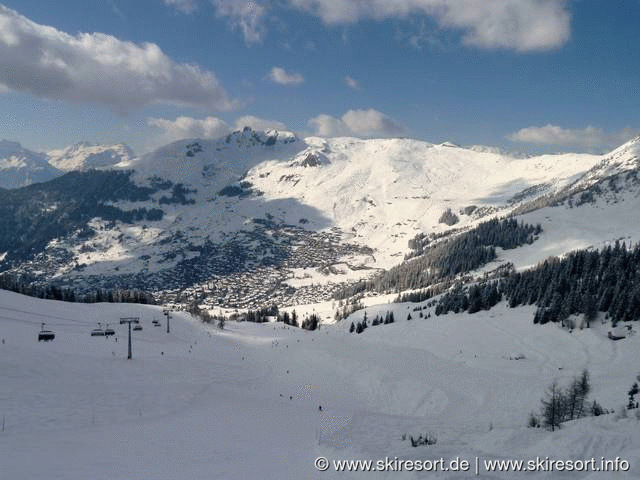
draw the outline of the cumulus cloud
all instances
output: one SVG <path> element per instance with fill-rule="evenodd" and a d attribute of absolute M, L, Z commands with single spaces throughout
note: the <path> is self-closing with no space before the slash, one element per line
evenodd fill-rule
<path fill-rule="evenodd" d="M 374 109 L 367 110 L 349 110 L 340 118 L 336 118 L 329 115 L 323 114 L 316 116 L 309 121 L 309 125 L 316 135 L 324 137 L 346 136 L 367 137 L 391 137 L 401 135 L 406 130 L 386 115 Z"/>
<path fill-rule="evenodd" d="M 359 87 L 359 82 L 352 77 L 348 75 L 344 77 L 344 81 L 346 85 L 353 89 L 358 89 Z"/>
<path fill-rule="evenodd" d="M 516 142 L 558 146 L 575 146 L 587 148 L 604 147 L 608 147 L 615 146 L 628 140 L 638 133 L 630 129 L 625 129 L 616 133 L 606 133 L 602 129 L 589 126 L 583 129 L 569 129 L 554 125 L 549 124 L 541 127 L 532 126 L 524 128 L 507 136 L 509 140 Z"/>
<path fill-rule="evenodd" d="M 301 74 L 297 73 L 290 73 L 286 72 L 283 68 L 279 67 L 273 67 L 267 77 L 272 81 L 279 84 L 284 85 L 299 85 L 304 83 L 304 78 Z"/>
<path fill-rule="evenodd" d="M 366 19 L 382 20 L 390 18 L 408 18 L 414 15 L 426 15 L 434 19 L 439 27 L 456 29 L 462 31 L 464 44 L 485 48 L 505 48 L 524 52 L 557 48 L 568 41 L 570 34 L 570 16 L 564 0 L 399 0 L 287 0 L 291 7 L 313 14 L 329 25 L 341 25 L 353 23 Z"/>
<path fill-rule="evenodd" d="M 154 43 L 137 44 L 120 40 L 113 36 L 100 33 L 83 33 L 73 36 L 51 27 L 38 24 L 0 4 L 0 83 L 10 90 L 27 92 L 39 97 L 85 103 L 104 104 L 119 112 L 126 112 L 152 104 L 166 104 L 221 110 L 231 110 L 236 106 L 214 74 L 193 65 L 175 63 Z"/>
<path fill-rule="evenodd" d="M 266 32 L 265 18 L 273 7 L 294 9 L 319 17 L 326 25 L 344 25 L 366 20 L 382 21 L 390 18 L 407 19 L 419 17 L 432 19 L 437 27 L 461 32 L 463 41 L 466 45 L 489 49 L 501 48 L 524 52 L 555 49 L 565 44 L 570 36 L 571 16 L 567 8 L 568 0 L 358 0 L 281 0 L 277 2 L 237 0 L 209 0 L 216 10 L 217 17 L 226 18 L 232 28 L 242 31 L 247 44 L 258 43 L 262 40 Z M 165 0 L 163 1 L 188 14 L 196 9 L 199 0 Z"/>
<path fill-rule="evenodd" d="M 254 130 L 266 130 L 273 129 L 282 131 L 288 130 L 285 124 L 279 121 L 264 119 L 256 116 L 248 115 L 236 119 L 233 129 L 225 122 L 219 118 L 211 116 L 199 119 L 182 115 L 174 120 L 152 117 L 147 118 L 148 125 L 161 129 L 162 133 L 156 140 L 155 144 L 163 144 L 186 138 L 193 138 L 214 139 L 222 137 L 235 130 L 241 130 L 248 126 Z"/>
<path fill-rule="evenodd" d="M 326 114 L 321 114 L 311 119 L 310 119 L 308 123 L 315 135 L 323 137 L 350 136 L 351 133 L 346 125 L 342 120 Z"/>
<path fill-rule="evenodd" d="M 152 117 L 147 119 L 148 124 L 163 130 L 163 135 L 159 138 L 159 143 L 164 143 L 186 138 L 197 138 L 212 139 L 222 137 L 230 132 L 229 126 L 219 118 L 208 116 L 202 119 L 197 119 L 185 116 L 181 116 L 173 120 Z"/>
<path fill-rule="evenodd" d="M 265 119 L 260 118 L 255 116 L 247 115 L 238 118 L 235 123 L 235 130 L 241 130 L 247 126 L 255 130 L 266 130 L 273 129 L 282 131 L 287 130 L 287 126 L 283 123 L 278 121 Z"/>

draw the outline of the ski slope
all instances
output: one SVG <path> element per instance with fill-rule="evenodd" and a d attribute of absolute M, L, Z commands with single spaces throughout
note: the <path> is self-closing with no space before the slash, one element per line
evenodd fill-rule
<path fill-rule="evenodd" d="M 5 420 L 0 436 L 0 479 L 196 479 L 369 478 L 373 473 L 319 472 L 313 467 L 315 458 L 379 460 L 387 457 L 405 459 L 528 459 L 548 456 L 553 459 L 621 458 L 631 463 L 630 471 L 607 474 L 619 479 L 640 477 L 639 420 L 615 414 L 569 422 L 559 432 L 525 428 L 529 413 L 538 410 L 545 390 L 555 378 L 562 386 L 588 367 L 594 392 L 589 397 L 618 413 L 640 368 L 640 343 L 635 324 L 630 337 L 616 343 L 606 339 L 606 325 L 570 332 L 553 325 L 533 326 L 531 308 L 508 310 L 502 303 L 489 312 L 419 318 L 413 304 L 372 305 L 366 309 L 369 318 L 393 308 L 396 324 L 368 328 L 362 335 L 347 333 L 350 321 L 362 319 L 362 310 L 346 320 L 311 333 L 277 324 L 227 323 L 224 330 L 202 325 L 183 313 L 174 313 L 169 335 L 160 308 L 134 305 L 82 305 L 40 300 L 0 291 L 0 415 Z M 126 330 L 119 317 L 140 317 L 144 330 L 133 334 L 133 360 L 127 360 Z M 412 448 L 402 434 L 417 436 L 426 432 L 437 437 L 437 445 Z M 97 321 L 108 322 L 117 332 L 115 338 L 89 337 Z M 42 320 L 57 334 L 54 342 L 38 343 L 36 339 Z M 425 472 L 377 472 L 377 478 L 424 478 Z M 532 473 L 482 473 L 479 478 L 532 478 Z M 464 473 L 431 472 L 428 478 L 467 478 Z M 581 472 L 561 478 L 608 478 L 601 473 Z M 533 478 L 559 478 L 556 472 L 539 472 Z M 162 327 L 152 327 L 153 317 L 161 319 Z"/>

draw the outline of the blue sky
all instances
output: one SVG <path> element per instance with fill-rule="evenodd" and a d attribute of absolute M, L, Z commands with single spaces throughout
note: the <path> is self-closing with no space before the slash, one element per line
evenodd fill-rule
<path fill-rule="evenodd" d="M 42 0 L 5 0 L 0 9 L 0 138 L 14 139 L 33 149 L 58 148 L 84 139 L 96 143 L 126 142 L 139 153 L 182 137 L 214 137 L 243 126 L 285 128 L 304 134 L 418 138 L 433 142 L 453 141 L 462 145 L 485 144 L 523 152 L 569 151 L 605 151 L 626 141 L 640 130 L 638 82 L 640 78 L 640 1 L 606 2 L 599 0 L 308 0 L 69 0 L 53 3 Z"/>

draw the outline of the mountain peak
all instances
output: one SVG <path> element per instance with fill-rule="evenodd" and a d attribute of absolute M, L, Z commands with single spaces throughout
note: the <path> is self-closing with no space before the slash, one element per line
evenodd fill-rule
<path fill-rule="evenodd" d="M 605 156 L 611 160 L 636 159 L 640 154 L 640 135 L 636 136 L 612 151 Z"/>
<path fill-rule="evenodd" d="M 237 130 L 227 135 L 224 140 L 228 145 L 234 139 L 238 144 L 243 143 L 249 146 L 259 145 L 272 146 L 278 143 L 286 144 L 297 141 L 298 139 L 294 133 L 289 131 L 280 131 L 275 129 L 255 130 L 248 126 L 246 126 L 241 130 Z"/>
<path fill-rule="evenodd" d="M 53 179 L 62 173 L 60 171 L 48 163 L 46 154 L 32 151 L 25 148 L 18 142 L 5 140 L 0 140 L 0 188 L 16 188 Z"/>

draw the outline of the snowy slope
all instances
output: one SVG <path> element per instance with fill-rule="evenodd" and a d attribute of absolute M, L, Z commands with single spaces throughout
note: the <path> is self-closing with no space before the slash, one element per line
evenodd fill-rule
<path fill-rule="evenodd" d="M 188 185 L 197 190 L 195 206 L 183 210 L 179 215 L 184 229 L 192 229 L 205 237 L 217 231 L 235 231 L 248 219 L 269 213 L 284 222 L 296 224 L 303 218 L 308 228 L 319 230 L 337 228 L 350 240 L 375 249 L 376 266 L 387 267 L 397 262 L 407 250 L 407 241 L 419 232 L 444 231 L 450 227 L 438 223 L 439 216 L 449 207 L 456 213 L 462 208 L 473 205 L 479 208 L 474 216 L 461 216 L 460 227 L 473 222 L 480 216 L 510 207 L 512 196 L 536 187 L 535 196 L 557 191 L 569 185 L 602 160 L 600 156 L 580 154 L 547 155 L 527 158 L 514 157 L 487 149 L 467 149 L 448 144 L 436 145 L 409 139 L 308 138 L 301 140 L 286 132 L 257 132 L 247 129 L 216 141 L 192 140 L 178 142 L 118 166 L 134 169 L 140 182 L 155 176 Z M 242 198 L 219 197 L 222 187 L 241 181 L 249 182 L 257 194 Z M 221 219 L 217 212 L 228 212 Z"/>
<path fill-rule="evenodd" d="M 292 196 L 317 209 L 336 226 L 347 232 L 352 232 L 355 239 L 377 250 L 378 266 L 387 267 L 398 261 L 398 257 L 406 252 L 408 240 L 417 233 L 444 231 L 450 227 L 438 223 L 439 216 L 449 207 L 456 213 L 463 207 L 474 205 L 486 213 L 504 208 L 515 194 L 537 185 L 544 185 L 539 194 L 562 188 L 597 162 L 597 157 L 586 155 L 567 155 L 520 158 L 444 145 L 434 145 L 410 139 L 373 140 L 307 138 L 308 147 L 289 165 L 274 162 L 259 166 L 247 176 L 270 198 Z M 301 167 L 296 164 L 311 154 L 323 160 L 317 168 Z M 460 215 L 461 222 L 457 227 L 473 222 L 477 218 Z"/>
<path fill-rule="evenodd" d="M 640 199 L 636 192 L 625 192 L 614 202 L 607 203 L 603 198 L 595 202 L 572 208 L 565 204 L 555 207 L 548 207 L 516 217 L 524 222 L 532 224 L 541 224 L 543 232 L 534 244 L 521 247 L 515 250 L 504 251 L 499 254 L 500 260 L 512 262 L 516 268 L 526 268 L 531 267 L 551 256 L 561 256 L 571 251 L 591 248 L 600 249 L 619 240 L 629 246 L 640 243 L 640 223 L 637 213 L 640 208 Z"/>
<path fill-rule="evenodd" d="M 316 472 L 314 458 L 379 460 L 386 457 L 410 460 L 461 459 L 521 459 L 581 460 L 619 457 L 631 463 L 631 471 L 611 473 L 618 478 L 638 478 L 640 473 L 639 420 L 614 414 L 571 422 L 555 433 L 525 427 L 529 413 L 538 410 L 545 389 L 555 378 L 562 386 L 587 367 L 593 388 L 590 398 L 619 411 L 640 368 L 640 341 L 637 333 L 619 342 L 610 341 L 599 322 L 591 329 L 569 332 L 554 325 L 533 326 L 531 308 L 509 310 L 500 305 L 490 312 L 405 320 L 412 304 L 369 306 L 368 316 L 394 309 L 395 324 L 370 328 L 360 335 L 346 333 L 350 321 L 362 318 L 362 311 L 344 322 L 311 333 L 270 323 L 265 325 L 228 323 L 224 331 L 199 325 L 182 313 L 174 313 L 170 332 L 151 326 L 152 317 L 163 318 L 159 308 L 130 305 L 77 305 L 26 298 L 0 290 L 0 413 L 5 421 L 0 436 L 0 470 L 2 479 L 194 479 L 369 478 L 373 473 Z M 133 334 L 133 361 L 126 360 L 126 331 L 118 323 L 119 317 L 140 316 L 145 330 Z M 97 321 L 108 322 L 116 329 L 118 341 L 88 336 Z M 412 448 L 402 434 L 417 436 L 426 432 L 438 438 L 435 446 Z M 54 342 L 40 344 L 35 339 L 41 320 L 57 333 Z M 424 478 L 425 472 L 378 472 L 377 478 Z M 482 473 L 480 478 L 531 478 L 532 473 Z M 561 478 L 602 479 L 602 473 L 575 472 Z M 472 478 L 462 473 L 429 472 L 429 478 Z M 558 472 L 538 472 L 534 478 L 558 479 Z"/>
<path fill-rule="evenodd" d="M 267 160 L 276 159 L 285 160 L 304 147 L 294 134 L 287 132 L 279 132 L 275 130 L 255 131 L 247 127 L 242 131 L 237 131 L 222 138 L 213 140 L 193 139 L 180 140 L 133 159 L 124 159 L 118 166 L 124 169 L 134 169 L 139 179 L 143 180 L 151 177 L 155 177 L 197 187 L 203 185 L 215 191 L 236 180 L 256 165 Z"/>
<path fill-rule="evenodd" d="M 62 149 L 52 150 L 47 153 L 49 163 L 58 169 L 66 172 L 74 170 L 86 170 L 94 168 L 109 168 L 120 162 L 129 161 L 134 155 L 132 150 L 128 146 L 123 144 L 109 145 L 97 145 L 86 142 L 81 142 Z"/>
<path fill-rule="evenodd" d="M 5 140 L 0 140 L 0 188 L 16 188 L 29 185 L 35 183 L 47 181 L 61 175 L 60 171 L 48 163 L 47 155 L 27 150 L 18 143 Z"/>

